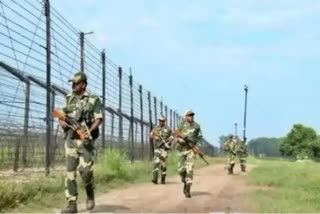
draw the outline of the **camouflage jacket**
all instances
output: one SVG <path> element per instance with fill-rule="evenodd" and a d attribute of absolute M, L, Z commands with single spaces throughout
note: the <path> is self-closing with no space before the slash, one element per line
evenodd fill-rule
<path fill-rule="evenodd" d="M 90 128 L 95 119 L 102 118 L 102 107 L 101 102 L 98 96 L 86 92 L 82 95 L 84 96 L 79 96 L 73 93 L 68 94 L 65 98 L 64 107 L 63 105 L 62 111 L 68 116 L 73 118 L 81 124 L 81 127 L 85 129 L 85 125 L 89 128 Z M 66 134 L 71 138 L 79 138 L 79 137 L 72 129 L 68 128 L 66 129 L 65 130 Z M 96 139 L 99 135 L 99 129 L 97 128 L 97 129 L 92 131 L 91 134 L 94 139 Z"/>
<path fill-rule="evenodd" d="M 162 127 L 159 125 L 155 127 L 154 128 L 152 131 L 153 133 L 157 133 L 159 138 L 154 139 L 154 144 L 155 148 L 159 148 L 165 146 L 162 144 L 164 140 L 164 142 L 168 142 L 171 139 L 173 139 L 172 132 L 171 128 L 167 126 L 166 125 Z"/>
<path fill-rule="evenodd" d="M 195 145 L 199 143 L 202 139 L 202 133 L 200 125 L 197 123 L 196 122 L 190 123 L 186 121 L 182 121 L 178 126 L 178 128 L 182 133 L 186 135 L 186 140 L 187 140 L 193 144 Z M 178 147 L 179 150 L 184 149 L 188 147 L 187 144 L 183 143 L 180 143 Z"/>
<path fill-rule="evenodd" d="M 247 155 L 247 147 L 245 143 L 243 141 L 239 140 L 237 142 L 237 153 L 240 155 Z"/>
<path fill-rule="evenodd" d="M 237 145 L 235 140 L 230 140 L 228 139 L 224 144 L 224 151 L 230 154 L 231 154 L 235 155 L 237 152 Z"/>

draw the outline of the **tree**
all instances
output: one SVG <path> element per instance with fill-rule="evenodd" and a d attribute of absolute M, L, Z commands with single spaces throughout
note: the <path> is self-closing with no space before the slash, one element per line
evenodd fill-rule
<path fill-rule="evenodd" d="M 282 155 L 297 157 L 297 158 L 306 156 L 311 157 L 317 157 L 320 153 L 320 143 L 315 130 L 309 127 L 304 126 L 301 124 L 294 124 L 292 129 L 291 130 L 283 140 L 280 145 L 280 151 Z"/>
<path fill-rule="evenodd" d="M 281 138 L 273 138 L 261 137 L 259 138 L 253 139 L 248 142 L 248 146 L 249 150 L 252 153 L 256 156 L 260 154 L 263 154 L 267 156 L 281 156 L 281 154 L 279 150 Z"/>

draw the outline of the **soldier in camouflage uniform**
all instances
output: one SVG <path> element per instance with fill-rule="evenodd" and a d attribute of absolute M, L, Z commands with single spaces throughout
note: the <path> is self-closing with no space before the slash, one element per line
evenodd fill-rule
<path fill-rule="evenodd" d="M 199 124 L 194 121 L 194 114 L 191 109 L 185 112 L 185 119 L 178 126 L 177 131 L 181 132 L 183 136 L 181 137 L 177 137 L 177 141 L 178 145 L 177 148 L 180 152 L 179 154 L 180 158 L 178 166 L 179 174 L 183 183 L 184 183 L 183 191 L 186 197 L 188 198 L 192 197 L 190 191 L 193 179 L 193 173 L 195 154 L 191 147 L 185 142 L 188 141 L 192 145 L 196 145 L 201 141 L 202 137 L 202 132 Z"/>
<path fill-rule="evenodd" d="M 247 147 L 244 141 L 240 140 L 236 135 L 236 139 L 235 137 L 237 144 L 237 156 L 238 156 L 241 168 L 241 171 L 244 172 L 246 171 L 246 159 L 248 155 L 247 152 Z"/>
<path fill-rule="evenodd" d="M 85 74 L 80 72 L 74 74 L 73 79 L 69 80 L 72 84 L 73 91 L 66 96 L 64 106 L 62 110 L 66 115 L 73 118 L 78 121 L 87 137 L 85 140 L 82 140 L 77 133 L 67 126 L 65 122 L 60 120 L 59 122 L 65 133 L 65 142 L 66 162 L 67 174 L 65 184 L 66 185 L 65 194 L 68 201 L 68 206 L 61 211 L 63 213 L 77 213 L 77 201 L 78 193 L 76 180 L 77 168 L 83 180 L 87 196 L 87 209 L 91 210 L 95 207 L 94 190 L 95 187 L 94 182 L 93 171 L 92 167 L 94 163 L 93 156 L 95 139 L 99 136 L 99 127 L 102 121 L 102 107 L 100 99 L 96 95 L 90 94 L 86 91 L 87 83 L 87 78 Z"/>
<path fill-rule="evenodd" d="M 158 182 L 158 174 L 161 169 L 161 183 L 165 185 L 165 182 L 167 167 L 168 152 L 170 149 L 173 140 L 172 131 L 166 124 L 166 118 L 162 116 L 159 119 L 159 125 L 154 128 L 150 134 L 150 137 L 154 139 L 154 161 L 153 174 L 153 178 L 152 182 L 155 184 L 159 183 Z"/>
<path fill-rule="evenodd" d="M 236 142 L 233 135 L 229 135 L 229 136 L 228 140 L 224 143 L 224 150 L 226 154 L 227 152 L 228 164 L 228 174 L 233 174 L 233 170 L 235 165 L 235 160 L 237 153 L 237 147 Z"/>

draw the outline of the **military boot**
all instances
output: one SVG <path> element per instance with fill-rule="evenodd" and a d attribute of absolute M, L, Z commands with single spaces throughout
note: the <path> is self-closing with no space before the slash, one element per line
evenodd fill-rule
<path fill-rule="evenodd" d="M 184 191 L 185 197 L 190 198 L 191 198 L 191 192 L 190 194 L 191 184 L 185 184 Z"/>
<path fill-rule="evenodd" d="M 233 173 L 234 175 L 234 171 L 233 171 L 235 164 L 231 164 L 231 168 L 230 166 L 231 170 L 230 169 L 232 175 Z"/>
<path fill-rule="evenodd" d="M 158 184 L 158 172 L 153 172 L 153 178 L 152 182 L 155 184 Z"/>
<path fill-rule="evenodd" d="M 231 165 L 229 165 L 228 170 L 228 174 L 232 174 L 232 170 Z"/>
<path fill-rule="evenodd" d="M 95 208 L 95 203 L 94 192 L 93 188 L 87 188 L 86 190 L 87 194 L 86 207 L 87 210 L 93 210 L 94 206 Z"/>
<path fill-rule="evenodd" d="M 246 165 L 245 164 L 241 164 L 241 170 L 242 172 L 246 172 Z"/>
<path fill-rule="evenodd" d="M 166 174 L 162 174 L 161 179 L 161 184 L 165 184 L 165 182 Z"/>
<path fill-rule="evenodd" d="M 65 207 L 67 208 L 62 209 L 61 212 L 62 214 L 71 213 L 76 213 L 78 212 L 77 207 L 77 202 L 75 201 L 69 201 L 67 206 Z"/>

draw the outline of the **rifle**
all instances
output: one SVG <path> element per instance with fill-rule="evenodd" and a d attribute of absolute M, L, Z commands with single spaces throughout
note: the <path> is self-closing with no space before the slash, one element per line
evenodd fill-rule
<path fill-rule="evenodd" d="M 168 145 L 166 140 L 163 139 L 157 130 L 153 131 L 152 132 L 153 137 L 157 136 L 161 141 L 161 143 L 159 147 L 162 147 L 160 146 L 164 145 L 165 149 L 170 150 L 170 147 L 171 143 L 168 144 L 170 145 Z"/>
<path fill-rule="evenodd" d="M 78 122 L 72 118 L 65 115 L 65 113 L 59 109 L 55 108 L 52 113 L 52 115 L 54 118 L 58 118 L 58 119 L 63 121 L 66 122 L 67 126 L 71 128 L 73 130 L 79 135 L 82 140 L 86 140 L 90 139 L 91 141 L 92 137 L 88 128 L 85 124 L 85 126 L 87 133 L 85 133 Z"/>
<path fill-rule="evenodd" d="M 208 165 L 209 165 L 209 164 L 206 159 L 205 159 L 203 154 L 198 146 L 193 144 L 194 143 L 189 142 L 189 140 L 185 137 L 183 137 L 182 132 L 179 130 L 177 130 L 175 131 L 176 137 L 184 139 L 187 145 L 192 149 L 194 153 L 199 155 L 202 160 Z"/>

